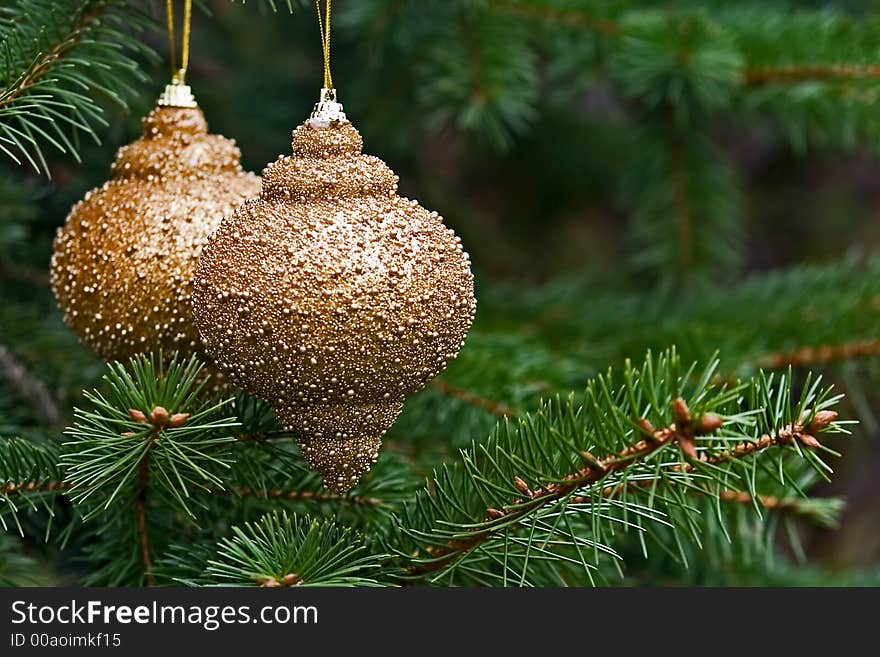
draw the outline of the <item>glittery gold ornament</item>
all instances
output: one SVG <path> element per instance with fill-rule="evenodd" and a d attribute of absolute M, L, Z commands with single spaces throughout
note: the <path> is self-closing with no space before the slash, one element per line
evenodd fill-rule
<path fill-rule="evenodd" d="M 194 318 L 207 351 L 236 384 L 273 404 L 281 424 L 296 435 L 303 455 L 323 476 L 326 487 L 338 491 L 350 489 L 376 460 L 382 437 L 401 412 L 404 399 L 442 371 L 462 347 L 476 310 L 469 258 L 453 231 L 445 227 L 440 216 L 397 194 L 397 175 L 378 158 L 362 154 L 362 138 L 346 118 L 332 91 L 326 91 L 312 118 L 293 132 L 293 156 L 281 156 L 264 170 L 261 196 L 238 207 L 211 238 L 200 259 L 193 292 Z"/>
<path fill-rule="evenodd" d="M 186 354 L 200 351 L 198 335 L 192 322 L 191 299 L 192 278 L 203 245 L 225 215 L 246 199 L 259 194 L 259 178 L 242 170 L 239 150 L 231 139 L 208 133 L 204 116 L 194 101 L 188 87 L 178 82 L 167 87 L 157 107 L 144 120 L 144 137 L 119 150 L 109 182 L 87 193 L 73 208 L 56 237 L 51 269 L 52 288 L 69 327 L 104 359 L 123 359 L 140 352 L 177 351 Z"/>

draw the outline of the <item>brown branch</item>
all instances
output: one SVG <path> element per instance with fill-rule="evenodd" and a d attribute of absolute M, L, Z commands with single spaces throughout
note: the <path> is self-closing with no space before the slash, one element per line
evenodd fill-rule
<path fill-rule="evenodd" d="M 291 501 L 334 502 L 356 506 L 378 507 L 383 504 L 382 500 L 376 497 L 350 496 L 335 494 L 328 491 L 307 491 L 272 489 L 252 489 L 248 487 L 242 487 L 231 489 L 222 489 L 206 486 L 204 489 L 214 494 L 237 494 L 243 496 L 252 496 L 264 499 L 286 500 Z M 59 481 L 39 482 L 25 482 L 0 484 L 0 494 L 7 493 L 30 492 L 63 492 L 71 488 L 70 483 Z M 138 468 L 138 486 L 140 491 L 144 475 L 142 470 L 144 461 Z M 138 510 L 139 515 L 146 510 Z M 150 457 L 144 457 L 148 461 Z"/>
<path fill-rule="evenodd" d="M 327 491 L 307 491 L 272 489 L 259 489 L 255 490 L 247 487 L 241 487 L 230 490 L 215 489 L 211 492 L 220 493 L 228 492 L 246 496 L 252 496 L 264 499 L 278 499 L 292 501 L 336 502 L 359 506 L 368 506 L 377 507 L 382 505 L 382 500 L 373 497 L 351 496 L 340 495 Z"/>
<path fill-rule="evenodd" d="M 756 495 L 754 499 L 760 505 L 768 510 L 784 513 L 790 513 L 800 515 L 812 515 L 812 511 L 805 511 L 803 507 L 804 498 L 792 497 L 782 497 L 767 495 Z M 740 491 L 724 490 L 719 495 L 720 499 L 725 502 L 737 504 L 749 505 L 753 505 L 753 499 L 750 493 L 746 491 Z"/>
<path fill-rule="evenodd" d="M 861 64 L 838 63 L 830 64 L 796 65 L 780 67 L 769 67 L 746 69 L 742 75 L 742 83 L 748 86 L 763 86 L 771 84 L 784 84 L 811 81 L 870 79 L 880 78 L 880 64 Z M 593 16 L 577 10 L 546 7 L 527 6 L 508 0 L 492 0 L 491 7 L 498 13 L 530 19 L 537 19 L 586 30 L 613 37 L 619 36 L 622 32 L 619 24 L 611 20 Z"/>
<path fill-rule="evenodd" d="M 806 347 L 789 351 L 767 354 L 755 360 L 755 367 L 773 370 L 783 369 L 789 366 L 807 366 L 867 357 L 880 356 L 880 339 L 859 341 L 834 345 L 821 345 L 817 347 Z"/>
<path fill-rule="evenodd" d="M 538 19 L 587 30 L 610 36 L 615 36 L 619 34 L 620 30 L 619 26 L 611 20 L 593 16 L 577 10 L 522 5 L 508 0 L 494 0 L 490 3 L 493 10 L 499 13 L 531 19 Z"/>
<path fill-rule="evenodd" d="M 4 375 L 11 385 L 45 423 L 49 428 L 59 428 L 62 423 L 62 415 L 57 403 L 52 395 L 43 383 L 30 374 L 22 362 L 18 360 L 5 345 L 0 344 L 0 374 Z"/>
<path fill-rule="evenodd" d="M 742 83 L 748 86 L 763 86 L 771 84 L 788 84 L 809 81 L 872 79 L 880 78 L 880 64 L 858 64 L 838 63 L 831 64 L 797 65 L 781 67 L 768 67 L 747 69 L 742 75 Z M 526 6 L 507 0 L 493 0 L 491 6 L 498 13 L 530 19 L 537 19 L 586 30 L 613 37 L 620 36 L 621 27 L 613 21 L 589 15 L 577 10 L 544 7 Z"/>
<path fill-rule="evenodd" d="M 17 99 L 29 88 L 38 82 L 42 77 L 50 72 L 53 65 L 74 45 L 79 41 L 86 26 L 100 16 L 108 6 L 105 0 L 100 0 L 89 12 L 83 12 L 75 21 L 59 41 L 47 52 L 41 53 L 28 72 L 20 78 L 20 82 L 15 90 L 0 99 L 0 107 L 7 105 Z"/>
<path fill-rule="evenodd" d="M 673 211 L 675 223 L 676 241 L 678 247 L 679 265 L 686 266 L 693 261 L 693 245 L 692 212 L 688 190 L 688 182 L 684 139 L 679 128 L 675 125 L 674 117 L 670 117 L 670 144 L 669 148 L 670 166 L 670 180 L 672 188 Z"/>
<path fill-rule="evenodd" d="M 516 417 L 517 413 L 509 407 L 478 395 L 472 392 L 459 388 L 439 379 L 435 379 L 431 384 L 441 392 L 446 395 L 462 401 L 468 404 L 488 411 L 500 417 Z"/>
<path fill-rule="evenodd" d="M 767 495 L 757 495 L 753 498 L 749 492 L 745 491 L 724 490 L 717 494 L 723 502 L 752 506 L 755 500 L 761 506 L 768 510 L 777 512 L 804 515 L 801 504 L 804 498 L 784 498 Z M 625 487 L 620 485 L 604 488 L 599 495 L 606 498 L 620 493 L 625 488 L 641 487 L 639 488 L 649 487 L 653 484 L 653 480 L 646 481 L 628 482 Z M 569 499 L 570 504 L 587 504 L 593 501 L 593 497 L 583 496 L 574 496 Z M 705 489 L 705 495 L 712 495 L 711 490 Z M 702 495 L 696 491 L 689 491 L 693 495 Z"/>
<path fill-rule="evenodd" d="M 265 433 L 246 433 L 235 436 L 235 439 L 240 442 L 259 442 L 257 443 L 267 442 L 269 439 L 269 434 Z"/>
<path fill-rule="evenodd" d="M 8 263 L 0 262 L 0 277 L 8 280 L 25 283 L 39 287 L 50 287 L 50 281 L 48 272 L 41 270 Z"/>
<path fill-rule="evenodd" d="M 16 493 L 39 492 L 62 492 L 69 489 L 70 485 L 65 482 L 59 481 L 51 481 L 42 483 L 32 482 L 8 483 L 4 485 L 0 485 L 0 493 Z"/>
<path fill-rule="evenodd" d="M 762 86 L 777 83 L 794 83 L 808 81 L 865 79 L 880 78 L 880 65 L 838 64 L 829 64 L 827 65 L 810 65 L 755 69 L 747 70 L 743 75 L 743 82 L 750 86 Z"/>
<path fill-rule="evenodd" d="M 155 586 L 156 582 L 152 572 L 152 566 L 151 549 L 146 520 L 147 500 L 147 492 L 149 485 L 152 442 L 155 438 L 155 434 L 147 438 L 152 441 L 137 467 L 137 479 L 138 491 L 135 508 L 136 519 L 141 555 L 145 570 L 145 574 L 148 586 Z"/>
<path fill-rule="evenodd" d="M 244 433 L 233 436 L 237 441 L 242 442 L 267 443 L 271 443 L 295 440 L 292 435 L 284 431 L 271 431 L 267 432 Z"/>
<path fill-rule="evenodd" d="M 677 422 L 657 431 L 645 420 L 640 421 L 644 439 L 605 459 L 598 459 L 587 452 L 581 453 L 586 465 L 581 469 L 567 476 L 560 482 L 551 483 L 536 491 L 530 491 L 521 479 L 515 478 L 514 483 L 524 496 L 502 510 L 488 508 L 483 523 L 489 523 L 502 518 L 519 522 L 539 507 L 564 499 L 580 488 L 600 482 L 612 473 L 624 470 L 672 442 L 678 442 L 686 456 L 690 451 L 693 437 L 718 428 L 719 417 L 710 415 L 705 416 L 699 426 L 694 425 L 688 409 L 683 399 L 679 398 L 673 404 Z M 665 472 L 691 472 L 702 464 L 718 465 L 742 458 L 777 445 L 785 445 L 798 441 L 807 447 L 816 447 L 820 445 L 811 434 L 824 430 L 838 415 L 830 410 L 818 413 L 810 426 L 790 425 L 776 433 L 766 434 L 751 442 L 744 442 L 709 456 L 704 453 L 686 463 L 664 468 Z M 503 528 L 490 526 L 466 539 L 451 540 L 439 548 L 427 548 L 436 560 L 407 567 L 410 574 L 421 575 L 440 570 L 455 562 L 464 554 L 497 535 Z M 651 486 L 655 479 L 632 482 L 607 484 L 601 491 L 601 496 L 608 497 L 618 493 L 628 486 Z M 592 497 L 572 497 L 569 503 L 589 503 Z"/>

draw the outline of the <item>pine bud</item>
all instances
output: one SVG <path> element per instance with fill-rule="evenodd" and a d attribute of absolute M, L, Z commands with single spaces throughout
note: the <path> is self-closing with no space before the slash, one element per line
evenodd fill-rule
<path fill-rule="evenodd" d="M 699 429 L 701 434 L 709 434 L 723 426 L 723 419 L 714 413 L 706 413 L 701 417 Z"/>
<path fill-rule="evenodd" d="M 605 471 L 606 467 L 601 461 L 588 451 L 581 451 L 580 454 L 584 461 L 589 464 L 589 466 L 601 472 Z"/>
<path fill-rule="evenodd" d="M 491 508 L 487 508 L 487 515 L 492 519 L 498 519 L 504 517 L 505 513 L 497 509 Z"/>
<path fill-rule="evenodd" d="M 151 420 L 153 424 L 160 427 L 167 426 L 170 418 L 169 413 L 163 406 L 156 406 L 151 413 Z"/>
<path fill-rule="evenodd" d="M 687 458 L 694 460 L 698 460 L 698 455 L 695 443 L 691 437 L 682 435 L 678 437 L 679 446 Z"/>
<path fill-rule="evenodd" d="M 189 419 L 190 415 L 189 413 L 174 413 L 170 418 L 169 422 L 169 426 L 173 428 L 180 427 Z"/>
<path fill-rule="evenodd" d="M 148 420 L 145 414 L 139 410 L 135 409 L 128 409 L 128 413 L 131 419 L 136 422 L 141 423 L 148 423 Z"/>
<path fill-rule="evenodd" d="M 656 430 L 652 424 L 645 418 L 640 418 L 637 423 L 640 429 L 644 436 L 647 440 L 652 442 L 656 440 L 655 432 Z"/>
<path fill-rule="evenodd" d="M 519 476 L 515 476 L 513 481 L 517 489 L 524 495 L 531 497 L 533 494 L 524 481 Z"/>
<path fill-rule="evenodd" d="M 837 419 L 838 413 L 832 410 L 824 410 L 816 413 L 813 420 L 807 429 L 810 433 L 819 433 L 829 427 L 831 423 Z"/>
<path fill-rule="evenodd" d="M 679 425 L 685 425 L 691 422 L 691 415 L 687 404 L 683 398 L 679 397 L 673 401 L 672 406 L 676 420 Z"/>
<path fill-rule="evenodd" d="M 300 581 L 298 575 L 294 573 L 286 574 L 282 579 L 282 583 L 286 586 L 292 586 L 296 584 Z"/>
<path fill-rule="evenodd" d="M 821 448 L 822 446 L 820 442 L 814 437 L 808 434 L 801 433 L 803 434 L 798 434 L 798 439 L 800 443 L 807 447 L 814 448 Z"/>
<path fill-rule="evenodd" d="M 279 583 L 275 578 L 270 578 L 263 581 L 261 585 L 263 587 L 270 588 L 274 588 L 281 587 Z"/>

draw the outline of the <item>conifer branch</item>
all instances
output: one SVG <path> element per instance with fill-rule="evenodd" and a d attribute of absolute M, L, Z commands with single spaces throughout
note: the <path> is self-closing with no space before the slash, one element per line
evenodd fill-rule
<path fill-rule="evenodd" d="M 4 492 L 8 494 L 13 493 L 50 492 L 63 492 L 69 488 L 68 484 L 62 481 L 25 481 L 17 483 L 8 483 L 4 485 L 0 485 L 0 492 Z"/>
<path fill-rule="evenodd" d="M 29 69 L 22 74 L 15 82 L 0 95 L 0 108 L 10 104 L 26 93 L 43 78 L 50 74 L 55 64 L 69 51 L 79 43 L 88 27 L 98 21 L 107 8 L 107 0 L 98 0 L 84 3 L 82 10 L 73 20 L 68 29 L 59 35 L 58 42 L 54 44 L 46 51 L 39 54 Z"/>
<path fill-rule="evenodd" d="M 136 524 L 141 557 L 143 562 L 145 576 L 148 586 L 155 586 L 156 582 L 153 573 L 153 568 L 151 552 L 151 547 L 147 525 L 147 496 L 150 478 L 150 459 L 152 444 L 156 439 L 155 433 L 146 438 L 151 444 L 144 453 L 137 467 L 137 491 L 135 505 Z"/>
<path fill-rule="evenodd" d="M 21 282 L 41 288 L 49 288 L 50 284 L 49 275 L 47 271 L 17 264 L 15 265 L 0 261 L 0 277 L 12 281 Z"/>
<path fill-rule="evenodd" d="M 788 84 L 815 81 L 824 81 L 874 79 L 880 78 L 880 65 L 870 64 L 822 64 L 818 65 L 804 65 L 774 68 L 762 68 L 746 70 L 743 75 L 744 84 L 755 87 L 773 84 Z"/>
<path fill-rule="evenodd" d="M 370 575 L 387 556 L 382 554 L 371 554 L 362 534 L 328 520 L 319 521 L 308 517 L 281 511 L 266 514 L 257 522 L 249 522 L 233 527 L 231 537 L 222 539 L 213 546 L 202 546 L 195 551 L 179 547 L 173 549 L 165 562 L 181 573 L 172 577 L 175 582 L 190 585 L 218 584 L 272 588 L 295 586 L 374 586 L 381 585 Z"/>
<path fill-rule="evenodd" d="M 24 511 L 36 511 L 42 509 L 52 516 L 53 512 L 52 508 L 59 494 L 65 492 L 66 488 L 62 481 L 62 471 L 58 464 L 58 449 L 54 443 L 39 443 L 19 438 L 0 438 L 0 527 L 7 529 L 6 516 L 10 514 L 20 533 L 23 529 L 19 523 L 19 514 Z"/>
<path fill-rule="evenodd" d="M 841 498 L 808 498 L 789 496 L 779 496 L 758 494 L 753 497 L 746 491 L 723 490 L 718 495 L 722 502 L 752 507 L 756 503 L 768 511 L 785 515 L 804 517 L 825 526 L 834 526 L 837 521 L 837 515 L 844 502 Z"/>
<path fill-rule="evenodd" d="M 682 268 L 687 268 L 693 259 L 693 248 L 692 213 L 688 189 L 688 180 L 683 141 L 684 137 L 675 122 L 675 118 L 670 116 L 670 140 L 669 149 L 670 183 L 672 187 L 672 204 L 678 250 L 678 263 Z"/>
<path fill-rule="evenodd" d="M 0 152 L 17 164 L 26 162 L 38 172 L 49 176 L 49 165 L 42 151 L 45 144 L 78 158 L 79 135 L 86 134 L 97 140 L 96 127 L 108 124 L 97 96 L 101 96 L 126 109 L 127 100 L 137 95 L 130 82 L 146 79 L 134 54 L 154 59 L 155 53 L 130 34 L 153 24 L 151 19 L 129 3 L 113 0 L 16 0 L 3 9 L 0 22 Z"/>
<path fill-rule="evenodd" d="M 213 493 L 231 493 L 245 497 L 250 496 L 270 500 L 322 502 L 331 502 L 346 505 L 377 507 L 382 505 L 383 501 L 375 497 L 368 497 L 353 495 L 341 495 L 324 489 L 320 491 L 271 489 L 254 489 L 247 487 L 240 487 L 228 490 L 214 490 Z"/>
<path fill-rule="evenodd" d="M 695 435 L 687 423 L 678 426 L 674 424 L 651 433 L 651 437 L 640 441 L 608 459 L 596 459 L 588 454 L 584 454 L 587 466 L 566 476 L 562 482 L 550 484 L 537 491 L 524 490 L 525 495 L 504 509 L 487 508 L 483 523 L 489 523 L 502 518 L 508 521 L 505 530 L 510 526 L 510 521 L 526 517 L 537 507 L 567 498 L 574 504 L 593 502 L 593 497 L 571 496 L 577 489 L 599 482 L 609 475 L 627 469 L 635 462 L 674 442 L 688 444 Z M 716 465 L 744 458 L 775 446 L 792 444 L 795 440 L 808 447 L 820 446 L 811 434 L 815 429 L 793 424 L 778 432 L 762 435 L 753 442 L 742 443 L 730 450 L 708 457 L 704 454 L 683 466 L 676 465 L 663 469 L 668 472 L 693 473 L 701 464 Z M 450 541 L 446 546 L 431 550 L 432 561 L 407 567 L 412 575 L 423 575 L 446 568 L 461 556 L 497 535 L 500 529 L 477 532 L 471 539 Z M 601 489 L 600 496 L 611 497 L 634 485 L 644 488 L 652 488 L 661 477 L 651 480 L 609 484 Z M 732 497 L 732 492 L 726 491 L 728 498 Z"/>
<path fill-rule="evenodd" d="M 431 385 L 445 395 L 459 400 L 477 408 L 487 411 L 499 417 L 516 417 L 516 412 L 508 406 L 498 403 L 472 392 L 453 385 L 441 379 L 435 379 Z"/>
<path fill-rule="evenodd" d="M 591 15 L 583 11 L 545 6 L 531 5 L 519 2 L 512 2 L 508 0 L 493 0 L 490 5 L 495 12 L 528 19 L 538 19 L 570 27 L 579 28 L 609 36 L 616 36 L 621 32 L 618 24 L 606 18 Z"/>
<path fill-rule="evenodd" d="M 93 407 L 89 410 L 76 409 L 77 422 L 65 432 L 71 437 L 65 444 L 62 459 L 73 502 L 91 507 L 84 517 L 89 519 L 127 498 L 126 491 L 139 490 L 138 499 L 144 497 L 147 487 L 160 489 L 162 496 L 188 515 L 194 515 L 189 505 L 190 489 L 202 489 L 209 484 L 216 487 L 224 485 L 220 474 L 229 468 L 229 452 L 221 448 L 236 442 L 231 433 L 241 425 L 233 418 L 224 416 L 222 412 L 232 402 L 205 403 L 199 398 L 206 381 L 199 379 L 202 367 L 194 357 L 182 363 L 174 356 L 167 365 L 158 356 L 138 356 L 130 361 L 128 369 L 119 363 L 111 364 L 106 379 L 112 394 L 107 398 L 96 392 L 84 394 Z"/>
<path fill-rule="evenodd" d="M 797 367 L 830 363 L 863 358 L 880 356 L 880 339 L 876 340 L 861 340 L 833 345 L 827 344 L 816 347 L 805 347 L 798 349 L 773 353 L 757 358 L 754 367 L 770 370 L 780 370 L 790 366 Z"/>
<path fill-rule="evenodd" d="M 0 371 L 24 400 L 28 402 L 38 418 L 42 420 L 49 429 L 57 428 L 62 424 L 61 412 L 56 401 L 43 382 L 31 375 L 21 361 L 4 345 L 0 343 Z"/>
<path fill-rule="evenodd" d="M 829 407 L 837 401 L 808 378 L 799 402 L 792 399 L 789 378 L 761 377 L 730 389 L 715 383 L 716 363 L 700 373 L 694 370 L 680 371 L 677 356 L 672 352 L 656 360 L 649 357 L 642 368 L 627 367 L 622 388 L 614 388 L 610 373 L 589 382 L 584 403 L 551 404 L 510 424 L 503 424 L 487 442 L 462 453 L 459 465 L 436 472 L 431 486 L 407 508 L 399 524 L 406 542 L 396 549 L 407 577 L 435 580 L 453 576 L 506 579 L 508 575 L 488 572 L 486 559 L 527 564 L 532 542 L 520 534 L 540 532 L 539 545 L 570 546 L 585 572 L 596 567 L 600 552 L 615 556 L 612 548 L 601 543 L 606 523 L 620 522 L 652 534 L 645 522 L 686 529 L 698 542 L 699 524 L 687 496 L 695 493 L 716 499 L 736 481 L 753 497 L 758 494 L 752 466 L 736 466 L 775 447 L 787 447 L 785 454 L 800 454 L 802 463 L 820 471 L 826 467 L 812 451 L 825 450 L 814 436 L 821 431 L 840 430 Z M 569 525 L 579 517 L 594 517 L 591 539 L 583 538 Z M 680 391 L 678 397 L 661 402 L 671 389 Z M 509 555 L 510 545 L 522 547 L 517 557 Z M 660 430 L 651 425 L 661 418 L 666 422 Z M 578 549 L 584 547 L 594 556 L 591 561 Z M 684 400 L 687 396 L 696 407 L 694 412 Z M 624 520 L 629 513 L 637 518 L 636 522 Z M 558 523 L 571 516 L 564 528 Z M 569 463 L 574 470 L 561 470 Z"/>

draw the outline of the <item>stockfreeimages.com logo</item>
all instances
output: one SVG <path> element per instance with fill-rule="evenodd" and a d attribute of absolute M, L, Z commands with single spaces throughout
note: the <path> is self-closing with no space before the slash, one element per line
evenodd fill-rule
<path fill-rule="evenodd" d="M 254 610 L 248 605 L 237 606 L 227 605 L 174 605 L 160 604 L 156 601 L 146 605 L 110 605 L 98 600 L 92 600 L 82 603 L 72 599 L 69 603 L 40 605 L 19 600 L 11 603 L 12 625 L 86 625 L 101 624 L 188 625 L 199 626 L 208 631 L 215 631 L 224 625 L 257 623 L 268 624 L 318 624 L 318 611 L 316 606 L 298 606 L 270 605 Z"/>

